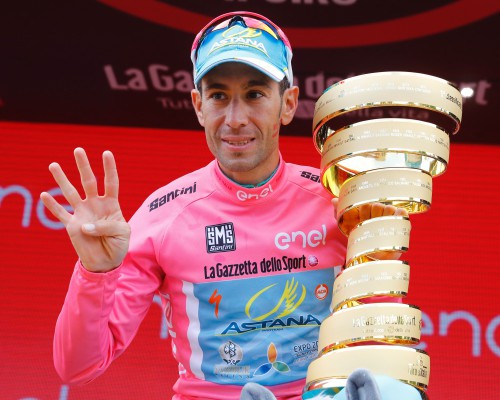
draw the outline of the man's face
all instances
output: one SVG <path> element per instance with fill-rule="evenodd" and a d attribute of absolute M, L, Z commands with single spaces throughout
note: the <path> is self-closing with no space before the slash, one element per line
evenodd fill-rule
<path fill-rule="evenodd" d="M 216 67 L 205 75 L 202 80 L 202 94 L 195 90 L 192 94 L 193 103 L 200 123 L 205 129 L 208 147 L 217 159 L 224 173 L 234 180 L 240 183 L 256 184 L 268 177 L 278 165 L 279 159 L 278 143 L 280 126 L 291 121 L 297 105 L 298 88 L 289 89 L 280 97 L 278 83 L 255 69 L 244 64 L 228 62 Z"/>

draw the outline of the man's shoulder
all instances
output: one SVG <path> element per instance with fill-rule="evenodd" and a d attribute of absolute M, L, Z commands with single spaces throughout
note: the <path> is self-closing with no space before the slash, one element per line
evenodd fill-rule
<path fill-rule="evenodd" d="M 287 163 L 287 167 L 288 171 L 287 175 L 289 181 L 306 190 L 311 191 L 318 194 L 322 196 L 326 194 L 326 190 L 322 187 L 321 183 L 320 174 L 320 169 L 310 166 L 295 164 L 291 163 Z"/>
<path fill-rule="evenodd" d="M 212 174 L 213 166 L 211 162 L 210 164 L 177 178 L 166 185 L 157 189 L 147 198 L 145 202 L 150 211 L 154 210 L 170 203 L 184 206 L 188 203 L 205 196 L 209 195 L 214 189 Z"/>

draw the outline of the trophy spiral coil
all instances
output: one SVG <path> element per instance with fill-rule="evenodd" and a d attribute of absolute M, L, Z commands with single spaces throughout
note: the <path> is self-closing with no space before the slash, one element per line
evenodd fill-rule
<path fill-rule="evenodd" d="M 432 191 L 432 178 L 445 172 L 449 158 L 449 135 L 459 131 L 462 115 L 462 98 L 457 88 L 449 82 L 433 76 L 409 72 L 381 72 L 357 76 L 341 81 L 328 88 L 316 102 L 313 123 L 313 138 L 315 146 L 321 154 L 321 183 L 332 196 L 338 197 L 337 216 L 339 229 L 348 237 L 346 267 L 335 280 L 331 308 L 333 313 L 321 323 L 318 343 L 319 353 L 308 369 L 304 394 L 310 394 L 327 388 L 333 396 L 344 387 L 348 376 L 357 368 L 367 368 L 376 375 L 387 375 L 415 388 L 423 399 L 427 399 L 426 391 L 430 374 L 430 356 L 425 352 L 414 347 L 420 340 L 422 319 L 419 307 L 398 302 L 365 302 L 369 298 L 385 297 L 400 298 L 407 296 L 410 272 L 409 263 L 398 260 L 378 260 L 373 256 L 380 252 L 404 252 L 408 250 L 411 226 L 409 217 L 395 216 L 379 216 L 353 225 L 352 221 L 359 221 L 360 210 L 376 202 L 406 209 L 409 215 L 427 211 L 431 205 Z"/>

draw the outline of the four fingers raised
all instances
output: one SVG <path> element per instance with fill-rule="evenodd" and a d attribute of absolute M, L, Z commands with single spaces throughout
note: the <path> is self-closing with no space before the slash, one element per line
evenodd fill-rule
<path fill-rule="evenodd" d="M 85 151 L 83 148 L 75 148 L 74 153 L 75 160 L 79 172 L 83 189 L 87 198 L 98 197 L 98 188 L 96 179 Z M 49 165 L 49 170 L 61 190 L 62 194 L 74 210 L 79 206 L 83 201 L 78 191 L 68 178 L 59 164 L 54 162 Z M 111 151 L 105 151 L 102 156 L 105 175 L 105 196 L 117 199 L 118 197 L 119 180 L 115 160 Z M 72 215 L 47 192 L 40 193 L 40 198 L 49 211 L 60 221 L 66 226 Z"/>

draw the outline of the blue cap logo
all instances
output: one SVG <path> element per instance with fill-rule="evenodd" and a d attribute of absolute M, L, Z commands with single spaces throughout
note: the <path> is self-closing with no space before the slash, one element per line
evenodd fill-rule
<path fill-rule="evenodd" d="M 223 39 L 219 41 L 214 43 L 208 53 L 209 55 L 214 51 L 219 49 L 224 46 L 238 45 L 247 46 L 251 47 L 257 50 L 262 51 L 265 55 L 269 57 L 266 49 L 264 43 L 255 38 L 262 37 L 262 31 L 254 28 L 246 28 L 234 25 L 222 33 Z"/>

